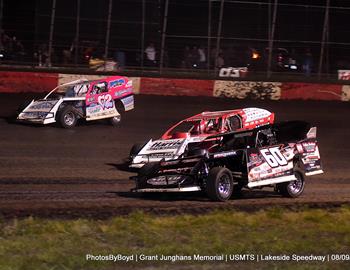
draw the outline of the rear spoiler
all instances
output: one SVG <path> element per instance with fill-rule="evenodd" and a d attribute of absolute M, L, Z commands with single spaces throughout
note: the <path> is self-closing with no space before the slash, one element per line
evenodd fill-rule
<path fill-rule="evenodd" d="M 306 136 L 307 136 L 308 139 L 312 138 L 316 138 L 317 131 L 317 127 L 311 127 L 308 132 Z"/>

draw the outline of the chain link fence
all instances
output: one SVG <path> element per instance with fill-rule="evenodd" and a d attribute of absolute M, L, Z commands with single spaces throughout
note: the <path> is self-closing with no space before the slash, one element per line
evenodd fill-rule
<path fill-rule="evenodd" d="M 0 27 L 1 31 L 0 56 L 1 65 L 24 65 L 46 67 L 79 68 L 122 71 L 135 70 L 141 72 L 150 71 L 169 74 L 179 72 L 216 76 L 235 77 L 259 76 L 263 77 L 282 76 L 336 77 L 339 70 L 350 69 L 350 31 L 345 22 L 350 14 L 350 5 L 349 1 L 333 0 L 316 1 L 306 0 L 270 0 L 262 1 L 214 0 L 118 0 L 34 0 L 22 1 L 0 0 Z"/>

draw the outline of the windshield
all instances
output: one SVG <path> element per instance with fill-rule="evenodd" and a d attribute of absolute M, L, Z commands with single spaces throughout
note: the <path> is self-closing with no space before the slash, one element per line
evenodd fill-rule
<path fill-rule="evenodd" d="M 220 119 L 213 118 L 213 119 L 198 120 L 190 121 L 186 121 L 182 122 L 171 130 L 170 130 L 168 134 L 172 135 L 176 133 L 189 133 L 192 135 L 206 134 L 211 133 L 215 133 L 220 132 L 221 123 Z"/>
<path fill-rule="evenodd" d="M 185 122 L 182 122 L 171 130 L 169 131 L 169 135 L 171 135 L 175 133 L 189 133 L 194 134 L 199 133 L 199 129 L 200 121 L 193 121 L 189 122 L 183 121 Z"/>

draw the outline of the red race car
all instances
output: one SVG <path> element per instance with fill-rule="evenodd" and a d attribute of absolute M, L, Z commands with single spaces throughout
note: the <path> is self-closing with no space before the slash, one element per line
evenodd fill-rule
<path fill-rule="evenodd" d="M 135 144 L 130 151 L 130 156 L 131 162 L 130 167 L 135 168 L 141 168 L 145 163 L 174 159 L 185 156 L 193 151 L 197 151 L 201 149 L 214 150 L 218 143 L 221 137 L 211 138 L 214 135 L 223 134 L 228 132 L 249 130 L 266 125 L 273 124 L 274 120 L 274 114 L 264 109 L 256 108 L 246 108 L 242 109 L 230 110 L 225 111 L 203 112 L 183 120 L 178 123 L 165 132 L 159 140 L 150 140 L 146 143 L 139 144 Z"/>

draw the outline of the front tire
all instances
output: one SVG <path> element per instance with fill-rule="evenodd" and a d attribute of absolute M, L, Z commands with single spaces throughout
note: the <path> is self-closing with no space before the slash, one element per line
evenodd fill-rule
<path fill-rule="evenodd" d="M 120 125 L 121 121 L 121 115 L 119 114 L 120 115 L 110 118 L 110 122 L 112 126 L 116 126 L 115 127 Z"/>
<path fill-rule="evenodd" d="M 78 119 L 76 114 L 71 106 L 66 106 L 58 112 L 58 121 L 60 125 L 64 128 L 71 128 L 75 126 L 77 122 Z"/>
<path fill-rule="evenodd" d="M 297 180 L 292 181 L 278 184 L 278 187 L 279 193 L 285 197 L 295 198 L 300 196 L 303 193 L 305 185 L 305 177 L 303 172 L 299 169 L 294 169 L 294 174 L 297 179 Z"/>
<path fill-rule="evenodd" d="M 145 145 L 147 143 L 137 143 L 133 145 L 129 153 L 129 155 L 130 159 L 134 158 L 142 149 Z"/>
<path fill-rule="evenodd" d="M 232 194 L 233 190 L 233 180 L 231 172 L 228 169 L 220 167 L 214 167 L 214 168 L 210 170 L 207 182 L 206 188 L 206 192 L 207 194 L 212 200 L 217 201 L 225 201 L 229 200 Z"/>

